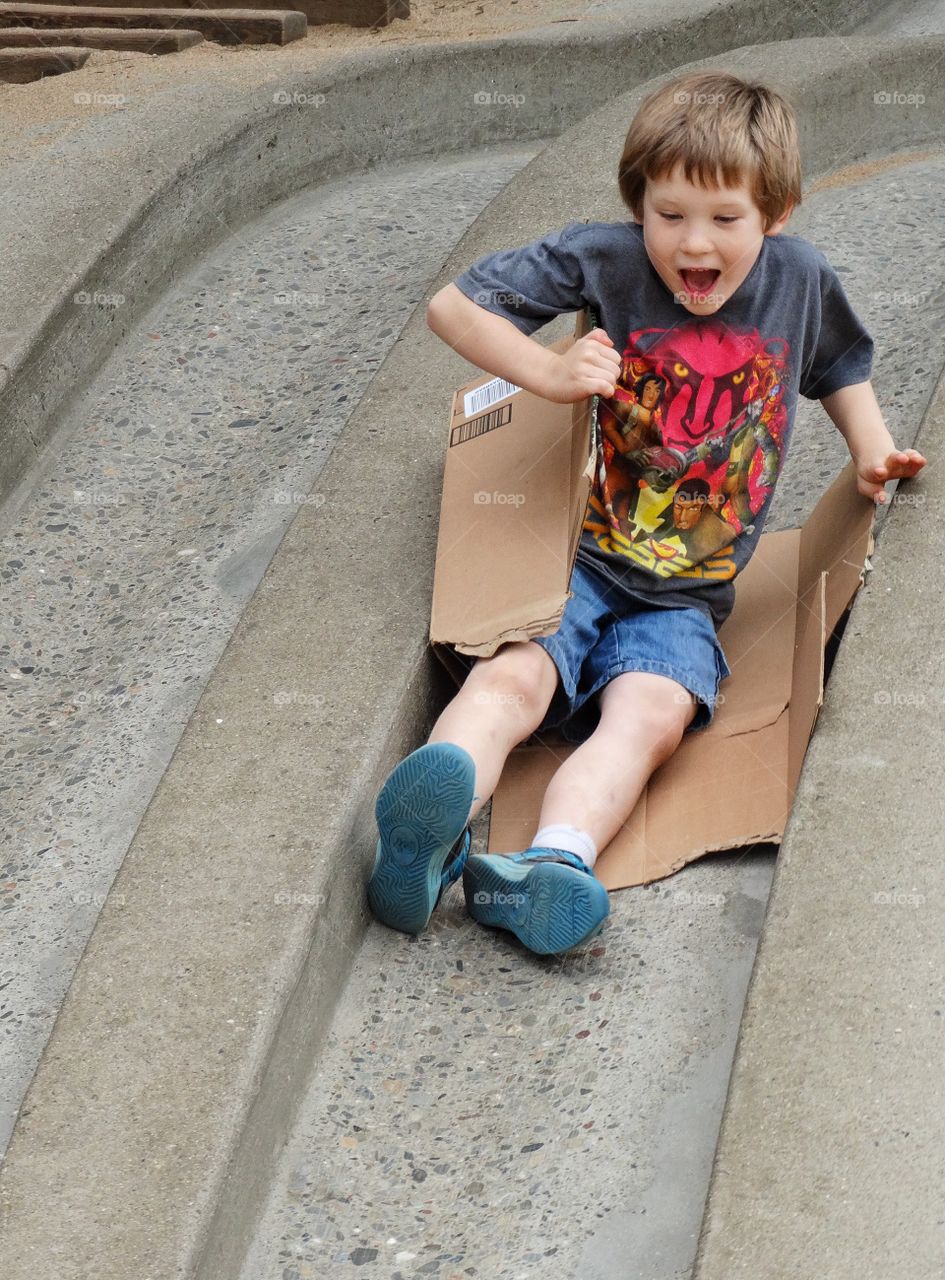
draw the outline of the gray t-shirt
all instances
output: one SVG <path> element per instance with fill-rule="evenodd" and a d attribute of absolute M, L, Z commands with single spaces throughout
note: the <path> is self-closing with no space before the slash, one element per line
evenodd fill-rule
<path fill-rule="evenodd" d="M 465 295 L 530 335 L 557 315 L 590 305 L 624 361 L 614 397 L 598 402 L 600 456 L 577 555 L 632 600 L 651 605 L 702 608 L 719 627 L 734 605 L 734 579 L 756 548 L 787 453 L 799 394 L 820 400 L 838 389 L 870 379 L 874 345 L 824 254 L 803 238 L 783 233 L 765 237 L 756 262 L 735 292 L 712 316 L 694 316 L 680 305 L 649 261 L 639 223 L 574 222 L 523 247 L 500 251 L 478 260 L 453 281 Z"/>

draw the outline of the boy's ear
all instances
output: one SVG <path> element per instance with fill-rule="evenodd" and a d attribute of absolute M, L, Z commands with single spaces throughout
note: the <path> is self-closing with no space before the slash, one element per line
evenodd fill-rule
<path fill-rule="evenodd" d="M 787 223 L 794 208 L 793 203 L 788 205 L 780 217 L 765 231 L 765 235 L 774 235 L 779 234 Z"/>

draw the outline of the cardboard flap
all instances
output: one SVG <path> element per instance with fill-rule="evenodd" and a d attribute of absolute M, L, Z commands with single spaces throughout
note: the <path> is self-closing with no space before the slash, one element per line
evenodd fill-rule
<path fill-rule="evenodd" d="M 536 602 L 536 612 L 540 615 L 542 603 L 555 607 L 557 612 L 544 617 L 539 616 L 524 624 L 520 621 L 518 608 L 511 608 L 503 618 L 501 613 L 494 613 L 485 626 L 486 638 L 478 640 L 474 637 L 479 628 L 471 625 L 467 629 L 470 640 L 454 643 L 452 648 L 461 653 L 473 656 L 490 657 L 504 644 L 551 634 L 559 628 L 569 593 L 563 602 L 556 593 L 544 602 Z"/>
<path fill-rule="evenodd" d="M 824 571 L 817 575 L 807 591 L 798 601 L 788 760 L 787 783 L 789 797 L 792 801 L 819 710 L 823 703 L 826 641 L 830 633 L 827 628 L 827 598 L 829 574 Z"/>
<path fill-rule="evenodd" d="M 467 655 L 490 656 L 504 643 L 553 633 L 559 625 L 569 594 L 570 577 L 591 485 L 593 434 L 592 397 L 573 405 L 553 403 L 495 377 L 483 376 L 460 389 L 454 396 L 445 469 L 434 579 L 430 640 L 435 645 L 451 645 Z M 587 309 L 577 315 L 575 332 L 551 344 L 550 350 L 565 351 L 590 325 Z"/>
<path fill-rule="evenodd" d="M 763 534 L 752 558 L 737 579 L 737 605 L 719 631 L 719 639 L 733 676 L 722 683 L 716 715 L 707 734 L 730 736 L 773 724 L 790 703 L 794 659 L 799 529 Z"/>
<path fill-rule="evenodd" d="M 821 498 L 801 530 L 799 557 L 798 594 L 802 597 L 814 589 L 820 572 L 827 572 L 825 626 L 828 637 L 834 631 L 840 618 L 862 583 L 865 563 L 871 549 L 875 506 L 871 499 L 859 493 L 855 466 L 851 459 Z"/>

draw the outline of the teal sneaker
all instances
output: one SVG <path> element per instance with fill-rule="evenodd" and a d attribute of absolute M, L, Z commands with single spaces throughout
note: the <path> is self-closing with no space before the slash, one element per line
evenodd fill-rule
<path fill-rule="evenodd" d="M 582 944 L 600 933 L 609 911 L 609 894 L 591 870 L 575 853 L 532 846 L 526 851 L 512 855 L 475 855 L 468 858 L 463 874 L 465 900 L 470 914 L 481 924 L 510 931 L 529 949 L 539 954 L 557 954 Z"/>
<path fill-rule="evenodd" d="M 391 928 L 415 934 L 424 929 L 445 890 L 460 877 L 468 856 L 472 836 L 467 820 L 475 789 L 475 765 L 471 755 L 454 743 L 434 743 L 415 750 L 395 767 L 379 794 L 375 808 L 379 835 L 374 866 L 366 890 L 373 915 Z"/>

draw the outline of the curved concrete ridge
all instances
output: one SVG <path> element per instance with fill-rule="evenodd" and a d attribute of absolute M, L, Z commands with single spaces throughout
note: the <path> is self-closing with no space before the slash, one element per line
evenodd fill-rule
<path fill-rule="evenodd" d="M 371 385 L 319 481 L 325 505 L 301 508 L 209 683 L 117 877 L 21 1111 L 0 1178 L 6 1280 L 23 1280 L 53 1263 L 57 1278 L 193 1275 L 216 1279 L 235 1274 L 270 1172 L 365 924 L 363 880 L 373 849 L 373 796 L 392 763 L 421 738 L 445 683 L 425 648 L 446 401 L 469 367 L 429 333 L 420 307 Z M 743 66 L 788 88 L 802 115 L 808 174 L 821 174 L 849 160 L 937 140 L 928 119 L 942 119 L 945 91 L 936 77 L 945 39 L 903 41 L 808 40 L 742 49 L 698 65 Z M 573 217 L 623 217 L 615 191 L 600 190 L 632 113 L 651 82 L 598 111 L 543 152 L 473 225 L 429 292 L 492 246 L 520 242 Z M 877 111 L 863 65 L 882 83 L 925 93 L 928 111 Z M 299 678 L 330 693 L 317 709 L 296 703 L 270 717 L 274 694 Z M 385 431 L 385 468 L 373 466 L 377 448 L 362 429 L 366 418 Z"/>
<path fill-rule="evenodd" d="M 586 25 L 558 24 L 523 35 L 341 55 L 312 69 L 289 50 L 261 53 L 251 66 L 260 79 L 252 88 L 206 69 L 195 84 L 184 61 L 167 70 L 168 86 L 135 100 L 135 69 L 115 85 L 130 99 L 127 108 L 83 121 L 58 142 L 5 165 L 6 189 L 0 200 L 0 230 L 9 249 L 0 266 L 0 497 L 5 498 L 53 442 L 56 414 L 69 395 L 82 386 L 135 319 L 176 274 L 241 223 L 312 183 L 385 162 L 487 145 L 494 141 L 553 137 L 622 91 L 649 78 L 666 51 L 674 64 L 752 40 L 847 31 L 882 7 L 880 0 L 825 0 L 793 10 L 773 0 L 688 0 L 683 15 L 667 23 L 661 0 L 641 0 L 639 18 L 609 17 Z M 475 107 L 474 94 L 484 89 L 524 98 L 519 107 Z M 436 93 L 434 110 L 416 110 Z M 77 224 L 75 209 L 89 211 L 83 225 Z M 292 99 L 286 104 L 273 102 L 275 92 Z M 76 89 L 87 84 L 74 72 Z M 87 87 L 103 91 L 97 78 Z"/>
<path fill-rule="evenodd" d="M 917 443 L 930 462 L 917 479 L 899 487 L 837 657 L 783 842 L 741 1026 L 693 1280 L 788 1280 L 817 1275 L 836 1280 L 938 1280 L 943 1271 L 942 1158 L 945 1141 L 942 1077 L 945 866 L 942 857 L 942 799 L 945 789 L 942 717 L 945 657 L 939 634 L 945 584 L 939 530 L 945 505 L 945 375 L 925 415 Z"/>

